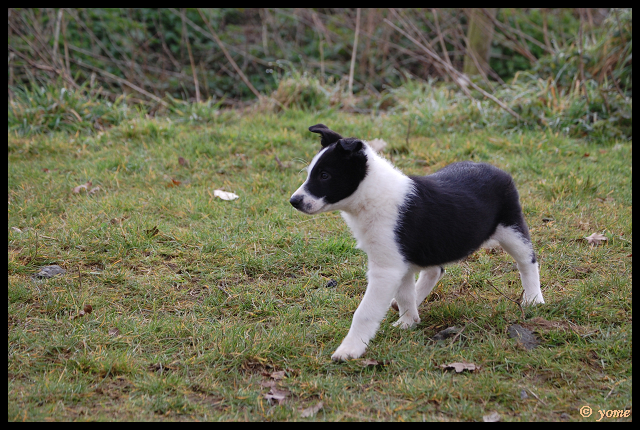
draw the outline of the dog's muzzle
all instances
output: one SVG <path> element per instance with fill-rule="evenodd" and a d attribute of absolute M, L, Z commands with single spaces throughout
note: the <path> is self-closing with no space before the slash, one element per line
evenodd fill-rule
<path fill-rule="evenodd" d="M 290 201 L 291 205 L 295 208 L 299 210 L 300 210 L 303 202 L 303 196 L 301 195 L 295 195 L 295 194 L 291 197 Z"/>

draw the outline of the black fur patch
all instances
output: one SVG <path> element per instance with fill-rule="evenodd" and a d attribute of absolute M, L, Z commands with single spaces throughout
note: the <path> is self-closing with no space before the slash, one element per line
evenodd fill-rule
<path fill-rule="evenodd" d="M 419 266 L 424 267 L 443 264 L 462 259 L 476 250 L 495 232 L 498 225 L 513 227 L 521 233 L 525 239 L 529 240 L 528 229 L 523 217 L 516 188 L 510 175 L 503 171 L 489 164 L 468 162 L 458 162 L 445 167 L 433 175 L 411 178 L 414 182 L 415 192 L 409 195 L 401 209 L 401 214 L 395 230 L 396 240 L 406 260 Z"/>
<path fill-rule="evenodd" d="M 343 138 L 328 146 L 324 153 L 317 161 L 309 175 L 305 190 L 315 197 L 320 198 L 324 197 L 327 203 L 335 203 L 348 197 L 355 192 L 367 173 L 367 157 L 363 150 L 363 143 L 359 139 L 351 138 Z"/>
<path fill-rule="evenodd" d="M 320 134 L 321 136 L 321 145 L 323 148 L 328 146 L 334 143 L 343 138 L 340 134 L 329 129 L 326 125 L 322 124 L 317 124 L 309 127 L 309 131 Z"/>

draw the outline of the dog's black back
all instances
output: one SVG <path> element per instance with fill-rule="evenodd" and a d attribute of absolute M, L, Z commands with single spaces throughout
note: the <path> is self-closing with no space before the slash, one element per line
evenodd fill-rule
<path fill-rule="evenodd" d="M 522 234 L 524 240 L 529 241 L 528 229 L 523 217 L 517 190 L 510 175 L 492 165 L 465 161 L 452 164 L 431 175 L 411 178 L 415 184 L 415 192 L 407 197 L 401 210 L 401 214 L 395 231 L 398 244 L 407 261 L 422 267 L 440 265 L 462 259 L 476 250 L 495 232 L 498 225 L 513 228 Z"/>

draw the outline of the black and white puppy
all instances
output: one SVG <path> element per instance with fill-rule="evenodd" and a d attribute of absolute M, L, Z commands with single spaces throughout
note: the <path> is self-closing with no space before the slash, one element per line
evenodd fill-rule
<path fill-rule="evenodd" d="M 373 151 L 366 142 L 356 138 L 344 138 L 321 123 L 308 128 L 312 132 L 320 134 L 322 148 L 309 164 L 307 179 L 291 197 L 290 202 L 297 210 L 309 214 L 339 210 L 356 238 L 358 247 L 366 252 L 368 257 L 368 285 L 363 299 L 356 311 L 348 334 L 332 356 L 335 361 L 360 357 L 375 334 L 390 305 L 398 308 L 400 317 L 394 325 L 407 329 L 420 322 L 417 308 L 432 290 L 444 273 L 442 265 L 462 259 L 489 242 L 497 243 L 516 260 L 524 290 L 523 302 L 527 304 L 544 303 L 540 287 L 538 264 L 519 202 L 519 195 L 509 174 L 491 165 L 466 161 L 452 164 L 431 175 L 409 178 Z M 419 272 L 417 283 L 414 275 Z"/>

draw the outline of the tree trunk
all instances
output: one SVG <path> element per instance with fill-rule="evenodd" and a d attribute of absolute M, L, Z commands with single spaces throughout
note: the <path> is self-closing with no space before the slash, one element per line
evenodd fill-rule
<path fill-rule="evenodd" d="M 492 39 L 494 30 L 494 25 L 481 8 L 468 9 L 469 23 L 467 37 L 468 44 L 467 49 L 467 54 L 464 58 L 463 72 L 468 76 L 482 74 L 486 75 L 489 68 L 488 64 Z M 485 8 L 484 11 L 493 17 L 497 15 L 498 8 Z M 478 66 L 483 69 L 478 71 Z"/>

